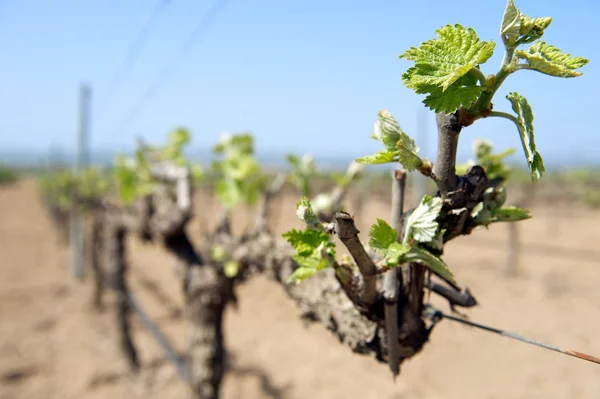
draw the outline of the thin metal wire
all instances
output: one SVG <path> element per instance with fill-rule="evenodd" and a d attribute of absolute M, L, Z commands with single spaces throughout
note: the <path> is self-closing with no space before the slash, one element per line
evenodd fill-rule
<path fill-rule="evenodd" d="M 128 300 L 131 307 L 139 317 L 144 327 L 148 330 L 164 351 L 168 360 L 172 363 L 181 379 L 187 382 L 190 380 L 189 375 L 189 371 L 184 359 L 173 350 L 167 339 L 157 326 L 144 311 L 139 304 L 136 298 L 132 292 L 128 292 Z"/>
<path fill-rule="evenodd" d="M 177 56 L 172 58 L 164 67 L 153 82 L 125 116 L 115 130 L 115 133 L 119 133 L 121 129 L 124 129 L 137 115 L 148 100 L 155 95 L 161 84 L 165 82 L 172 74 L 175 70 L 178 64 L 190 50 L 195 41 L 199 39 L 216 19 L 229 0 L 217 0 L 207 12 L 204 17 L 199 23 L 180 48 Z"/>
<path fill-rule="evenodd" d="M 477 323 L 457 317 L 445 314 L 442 312 L 430 306 L 431 310 L 430 317 L 435 323 L 443 318 L 464 324 L 473 327 L 500 335 L 526 343 L 563 354 L 598 364 L 600 364 L 600 358 L 572 350 L 562 348 L 522 336 L 515 333 L 492 327 Z"/>
<path fill-rule="evenodd" d="M 103 106 L 98 113 L 98 117 L 102 117 L 119 87 L 119 85 L 128 69 L 134 64 L 137 57 L 143 48 L 147 41 L 153 28 L 161 14 L 173 0 L 158 0 L 151 13 L 139 32 L 119 66 L 109 81 L 106 90 Z"/>

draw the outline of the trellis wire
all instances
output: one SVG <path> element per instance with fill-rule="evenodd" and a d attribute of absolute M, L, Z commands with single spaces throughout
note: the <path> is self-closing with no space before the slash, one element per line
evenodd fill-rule
<path fill-rule="evenodd" d="M 533 345 L 549 350 L 598 364 L 600 364 L 600 358 L 569 349 L 563 349 L 556 346 L 545 343 L 519 335 L 511 332 L 496 328 L 473 322 L 457 317 L 445 314 L 429 305 L 429 317 L 434 323 L 434 325 L 443 318 L 461 323 L 470 326 L 486 331 L 490 332 Z"/>
<path fill-rule="evenodd" d="M 151 334 L 164 351 L 168 360 L 172 363 L 181 379 L 187 382 L 189 381 L 189 371 L 184 359 L 173 350 L 166 337 L 144 311 L 139 304 L 133 293 L 129 291 L 128 294 L 128 300 L 131 307 L 140 318 L 142 324 Z"/>

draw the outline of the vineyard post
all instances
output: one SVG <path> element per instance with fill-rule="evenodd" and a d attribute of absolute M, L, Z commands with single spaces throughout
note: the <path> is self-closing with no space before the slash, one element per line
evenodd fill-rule
<path fill-rule="evenodd" d="M 77 150 L 76 158 L 73 169 L 75 175 L 78 175 L 82 169 L 86 167 L 88 162 L 88 147 L 91 89 L 85 84 L 81 84 L 79 91 L 79 115 L 77 139 Z M 83 220 L 81 215 L 74 211 L 71 214 L 70 233 L 70 237 L 72 252 L 71 277 L 77 280 L 81 280 L 84 276 L 84 249 Z"/>
<path fill-rule="evenodd" d="M 508 246 L 509 246 L 508 250 L 507 263 L 506 274 L 511 277 L 517 276 L 519 272 L 519 261 L 521 249 L 520 236 L 520 226 L 515 223 L 508 223 Z"/>
<path fill-rule="evenodd" d="M 508 223 L 508 251 L 506 273 L 509 277 L 516 277 L 519 273 L 519 262 L 521 254 L 521 234 L 522 226 L 517 223 Z M 517 201 L 516 206 L 525 208 L 532 202 L 535 195 L 536 189 L 535 185 L 528 184 L 523 186 L 523 192 L 520 199 Z"/>
<path fill-rule="evenodd" d="M 417 111 L 417 122 L 416 131 L 417 141 L 419 144 L 420 148 L 423 153 L 427 153 L 427 135 L 428 137 L 427 120 L 429 114 L 426 108 L 420 107 Z M 424 176 L 419 174 L 415 174 L 411 177 L 412 185 L 411 183 L 413 202 L 414 205 L 418 204 L 427 192 L 427 178 Z"/>

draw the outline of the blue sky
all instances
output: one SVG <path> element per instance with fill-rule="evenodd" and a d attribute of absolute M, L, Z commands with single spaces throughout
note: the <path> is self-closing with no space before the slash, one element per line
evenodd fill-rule
<path fill-rule="evenodd" d="M 93 91 L 91 146 L 93 150 L 130 150 L 137 135 L 158 143 L 170 129 L 180 125 L 190 128 L 194 136 L 191 150 L 200 150 L 214 143 L 222 132 L 253 131 L 258 152 L 292 151 L 351 158 L 379 150 L 378 143 L 369 138 L 378 110 L 390 109 L 406 132 L 416 138 L 418 114 L 426 119 L 427 133 L 418 143 L 430 157 L 436 144 L 434 114 L 423 112 L 422 98 L 403 86 L 400 77 L 410 63 L 397 57 L 408 48 L 434 37 L 434 31 L 446 23 L 460 23 L 475 29 L 482 40 L 494 40 L 498 44 L 495 56 L 483 67 L 485 73 L 496 73 L 502 54 L 498 32 L 505 0 L 460 0 L 460 7 L 443 0 L 402 1 L 230 0 L 217 18 L 179 63 L 169 79 L 163 82 L 129 123 L 122 125 L 123 120 L 208 11 L 214 1 L 171 0 L 157 20 L 142 52 L 107 103 L 107 85 L 153 8 L 157 0 L 0 0 L 0 152 L 19 150 L 46 152 L 52 147 L 73 150 L 77 125 L 77 95 L 80 82 L 89 82 Z M 544 40 L 572 54 L 591 59 L 581 78 L 559 79 L 524 70 L 509 78 L 495 100 L 495 110 L 511 110 L 503 95 L 515 90 L 526 96 L 534 109 L 538 148 L 548 164 L 562 164 L 577 156 L 581 161 L 594 162 L 600 148 L 600 133 L 595 122 L 599 92 L 600 38 L 600 3 L 593 0 L 552 1 L 516 0 L 517 6 L 529 16 L 553 16 L 553 21 Z M 515 126 L 506 120 L 483 120 L 464 130 L 458 155 L 466 160 L 473 138 L 490 137 L 499 149 L 514 146 L 523 160 Z"/>

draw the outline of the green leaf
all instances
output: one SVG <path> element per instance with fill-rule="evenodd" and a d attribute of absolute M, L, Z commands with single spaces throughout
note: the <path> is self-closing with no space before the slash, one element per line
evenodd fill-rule
<path fill-rule="evenodd" d="M 549 45 L 542 41 L 540 41 L 530 46 L 527 51 L 523 50 L 518 50 L 514 53 L 516 57 L 526 60 L 529 66 L 536 71 L 552 76 L 566 78 L 581 76 L 584 73 L 575 70 L 587 64 L 590 60 L 580 57 L 574 57 L 566 53 L 562 53 L 560 49 L 552 45 Z"/>
<path fill-rule="evenodd" d="M 480 202 L 474 209 L 471 214 L 475 221 L 476 225 L 487 226 L 493 222 L 493 213 L 490 208 L 485 206 L 484 202 Z"/>
<path fill-rule="evenodd" d="M 464 175 L 468 173 L 469 168 L 470 168 L 475 164 L 471 159 L 469 162 L 462 164 L 456 164 L 455 169 L 456 176 L 457 175 Z"/>
<path fill-rule="evenodd" d="M 520 45 L 532 42 L 542 37 L 546 28 L 551 24 L 552 20 L 550 17 L 532 18 L 521 12 L 515 5 L 513 0 L 508 0 L 503 17 L 500 33 L 503 41 L 507 49 L 513 49 Z"/>
<path fill-rule="evenodd" d="M 315 251 L 323 243 L 329 242 L 329 236 L 324 232 L 317 230 L 308 229 L 302 230 L 293 229 L 283 234 L 283 238 L 293 246 L 297 254 L 305 256 L 310 254 Z"/>
<path fill-rule="evenodd" d="M 371 228 L 369 234 L 369 246 L 380 251 L 385 254 L 391 244 L 397 242 L 398 232 L 394 229 L 382 219 L 377 219 L 377 221 Z"/>
<path fill-rule="evenodd" d="M 331 259 L 335 258 L 335 245 L 329 240 L 329 236 L 322 231 L 309 229 L 301 230 L 293 229 L 283 234 L 283 237 L 294 247 L 295 253 L 293 257 L 300 267 L 292 274 L 289 281 L 300 281 L 310 276 L 316 272 L 330 266 Z"/>
<path fill-rule="evenodd" d="M 484 208 L 484 201 L 481 201 L 474 206 L 471 212 L 471 216 L 475 218 Z"/>
<path fill-rule="evenodd" d="M 194 164 L 190 165 L 190 172 L 193 183 L 197 186 L 201 184 L 204 178 L 204 171 L 201 165 L 199 164 Z"/>
<path fill-rule="evenodd" d="M 399 151 L 381 151 L 374 154 L 370 155 L 356 159 L 356 162 L 366 164 L 383 164 L 387 163 L 396 162 Z"/>
<path fill-rule="evenodd" d="M 423 165 L 423 160 L 412 150 L 403 146 L 403 145 L 400 141 L 398 144 L 398 161 L 403 167 L 406 171 L 411 172 L 417 169 Z"/>
<path fill-rule="evenodd" d="M 513 0 L 508 0 L 503 17 L 501 27 L 500 33 L 502 37 L 504 43 L 508 46 L 514 46 L 516 42 L 520 36 L 521 22 L 522 16 L 520 11 L 516 7 Z"/>
<path fill-rule="evenodd" d="M 217 197 L 228 209 L 232 209 L 236 204 L 242 200 L 243 196 L 238 186 L 233 181 L 227 180 L 217 180 L 215 187 L 215 193 Z"/>
<path fill-rule="evenodd" d="M 265 177 L 261 171 L 260 166 L 253 156 L 253 140 L 251 135 L 247 134 L 226 134 L 221 137 L 219 143 L 212 149 L 215 153 L 225 155 L 222 159 L 213 163 L 213 170 L 219 178 L 216 189 L 218 197 L 222 200 L 230 210 L 241 201 L 249 205 L 254 204 L 260 198 L 265 180 Z"/>
<path fill-rule="evenodd" d="M 286 155 L 286 159 L 291 166 L 295 168 L 300 168 L 300 159 L 295 154 L 291 154 L 291 153 Z"/>
<path fill-rule="evenodd" d="M 407 171 L 413 171 L 418 168 L 423 164 L 423 160 L 417 155 L 419 149 L 412 138 L 402 131 L 398 122 L 387 110 L 381 110 L 378 114 L 378 120 L 375 122 L 374 131 L 371 137 L 379 141 L 385 146 L 386 150 L 378 153 L 357 159 L 357 163 L 376 164 L 390 163 L 399 161 Z"/>
<path fill-rule="evenodd" d="M 512 171 L 512 168 L 504 163 L 505 158 L 513 154 L 516 151 L 512 148 L 507 149 L 499 153 L 495 154 L 492 153 L 493 149 L 492 143 L 487 140 L 477 139 L 473 142 L 472 148 L 476 161 L 474 162 L 484 168 L 486 175 L 489 179 L 501 178 L 505 180 L 507 179 Z M 465 170 L 461 173 L 458 172 L 458 166 L 457 168 L 457 174 L 465 174 L 467 171 Z"/>
<path fill-rule="evenodd" d="M 394 151 L 396 148 L 396 143 L 400 140 L 403 133 L 397 120 L 386 110 L 381 110 L 378 114 L 378 120 L 375 122 L 374 131 L 371 137 L 383 143 L 388 151 Z"/>
<path fill-rule="evenodd" d="M 482 139 L 475 139 L 472 145 L 472 150 L 477 160 L 481 160 L 491 154 L 493 149 L 493 145 L 490 141 Z"/>
<path fill-rule="evenodd" d="M 60 209 L 68 211 L 75 205 L 73 202 L 73 196 L 77 185 L 75 176 L 71 170 L 62 170 L 60 171 L 56 171 L 43 175 L 40 180 L 40 184 L 42 191 L 49 202 Z"/>
<path fill-rule="evenodd" d="M 390 245 L 382 264 L 387 267 L 392 267 L 409 262 L 415 262 L 423 264 L 444 278 L 454 283 L 454 276 L 448 267 L 442 259 L 434 255 L 426 249 L 416 245 L 400 244 L 395 242 Z"/>
<path fill-rule="evenodd" d="M 403 256 L 407 254 L 411 250 L 411 246 L 407 244 L 401 244 L 395 241 L 388 247 L 386 253 L 385 251 L 385 256 L 382 262 L 384 266 L 394 266 L 398 265 L 403 262 Z"/>
<path fill-rule="evenodd" d="M 515 92 L 507 94 L 506 98 L 511 102 L 512 108 L 517 113 L 517 126 L 519 131 L 522 144 L 529 167 L 532 179 L 535 183 L 542 176 L 545 171 L 542 157 L 537 151 L 534 137 L 533 116 L 532 110 L 527 100 L 522 96 Z"/>
<path fill-rule="evenodd" d="M 298 264 L 302 268 L 312 269 L 318 271 L 325 269 L 328 266 L 328 262 L 317 252 L 306 255 L 299 255 L 297 254 L 292 257 Z"/>
<path fill-rule="evenodd" d="M 323 227 L 314 210 L 310 201 L 306 197 L 302 197 L 300 201 L 296 205 L 296 213 L 298 217 L 306 223 L 308 227 L 314 229 L 323 230 Z"/>
<path fill-rule="evenodd" d="M 477 65 L 484 63 L 492 56 L 495 46 L 495 42 L 484 42 L 480 41 L 475 31 L 470 28 L 466 29 L 459 24 L 445 26 L 435 31 L 439 38 L 430 40 L 421 44 L 419 48 L 412 47 L 399 57 L 416 62 L 410 73 L 403 75 L 403 81 L 407 87 L 415 89 L 423 85 L 432 85 L 441 87 L 443 91 L 447 90 L 451 85 Z"/>
<path fill-rule="evenodd" d="M 414 140 L 407 135 L 402 132 L 401 139 L 397 142 L 396 147 L 398 151 L 398 162 L 409 172 L 411 172 L 422 166 L 424 162 L 417 154 L 419 149 L 415 144 Z"/>
<path fill-rule="evenodd" d="M 180 148 L 189 143 L 191 136 L 188 130 L 184 128 L 178 128 L 170 133 L 168 137 L 168 144 Z"/>
<path fill-rule="evenodd" d="M 483 200 L 476 205 L 471 212 L 471 216 L 474 220 L 476 225 L 488 226 L 489 224 L 499 222 L 512 222 L 527 219 L 531 217 L 529 211 L 515 207 L 502 207 L 506 200 L 506 191 L 504 187 L 489 187 L 484 193 Z"/>
<path fill-rule="evenodd" d="M 238 134 L 224 133 L 219 140 L 219 141 L 213 148 L 213 152 L 217 154 L 226 154 L 230 156 L 242 155 L 243 154 L 250 155 L 254 153 L 253 138 L 250 133 L 242 133 Z"/>
<path fill-rule="evenodd" d="M 106 195 L 108 192 L 110 184 L 106 176 L 100 171 L 94 168 L 86 168 L 81 171 L 80 176 L 74 176 L 73 187 L 79 197 L 86 200 L 91 200 L 98 199 Z"/>
<path fill-rule="evenodd" d="M 527 210 L 512 206 L 510 207 L 498 208 L 493 212 L 494 216 L 494 222 L 511 222 L 529 219 L 531 216 Z"/>
<path fill-rule="evenodd" d="M 411 246 L 409 252 L 405 253 L 402 257 L 403 262 L 418 262 L 423 264 L 430 268 L 430 269 L 451 282 L 455 283 L 454 276 L 444 261 L 427 250 L 418 246 Z"/>
<path fill-rule="evenodd" d="M 505 187 L 497 187 L 493 192 L 492 200 L 493 202 L 492 208 L 495 209 L 502 207 L 506 201 L 507 198 L 506 191 Z"/>
<path fill-rule="evenodd" d="M 542 37 L 544 33 L 546 28 L 551 24 L 552 18 L 548 17 L 532 18 L 525 15 L 521 12 L 520 36 L 515 45 L 520 45 L 530 43 L 535 41 Z"/>
<path fill-rule="evenodd" d="M 183 152 L 183 147 L 189 143 L 191 136 L 188 130 L 184 128 L 179 128 L 170 132 L 167 139 L 167 145 L 162 149 L 153 149 L 154 154 L 159 160 L 172 162 L 179 166 L 186 166 L 187 162 Z"/>
<path fill-rule="evenodd" d="M 291 276 L 289 278 L 287 282 L 288 284 L 291 283 L 298 283 L 310 277 L 315 274 L 318 270 L 316 268 L 300 267 L 296 269 L 295 269 Z"/>
<path fill-rule="evenodd" d="M 419 242 L 430 242 L 436 237 L 436 233 L 439 226 L 436 220 L 443 206 L 443 202 L 441 198 L 437 197 L 433 197 L 425 195 L 418 207 L 407 217 L 403 242 L 409 242 L 409 240 L 413 239 Z"/>
<path fill-rule="evenodd" d="M 444 243 L 443 237 L 447 229 L 441 229 L 434 238 L 431 242 L 427 243 L 427 246 L 436 250 L 441 251 L 442 251 Z"/>
<path fill-rule="evenodd" d="M 142 197 L 151 193 L 154 187 L 148 167 L 142 151 L 136 151 L 136 156 L 135 160 L 127 159 L 124 155 L 120 154 L 116 155 L 113 171 L 113 175 L 115 180 L 118 196 L 121 202 L 125 205 L 129 205 L 133 203 L 136 198 Z"/>
<path fill-rule="evenodd" d="M 432 85 L 424 85 L 420 86 L 414 91 L 418 94 L 428 94 L 423 101 L 428 108 L 437 113 L 443 112 L 449 114 L 456 112 L 461 106 L 467 108 L 471 107 L 477 100 L 483 91 L 483 87 L 476 85 L 464 86 L 457 82 L 452 85 L 445 91 L 440 87 Z"/>

